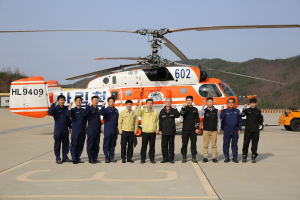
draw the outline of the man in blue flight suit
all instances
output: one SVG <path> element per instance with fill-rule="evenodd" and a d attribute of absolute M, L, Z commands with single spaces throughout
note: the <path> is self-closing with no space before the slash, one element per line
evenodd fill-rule
<path fill-rule="evenodd" d="M 66 115 L 68 108 L 67 106 L 64 106 L 65 100 L 65 96 L 61 95 L 57 96 L 57 101 L 54 102 L 51 106 L 48 111 L 48 114 L 53 116 L 55 122 L 54 131 L 54 151 L 56 158 L 56 163 L 58 164 L 62 164 L 62 162 L 72 162 L 68 157 L 67 155 L 69 151 L 69 129 L 71 134 L 72 130 L 70 117 Z M 60 156 L 61 142 L 62 144 L 62 157 L 63 159 L 61 160 Z M 55 105 L 58 101 L 58 105 L 57 106 Z"/>
<path fill-rule="evenodd" d="M 72 108 L 71 109 L 73 102 L 71 102 L 68 110 L 66 114 L 67 116 L 71 117 L 72 121 L 72 127 L 71 142 L 70 149 L 72 157 L 73 164 L 84 163 L 84 161 L 81 161 L 80 157 L 82 153 L 84 146 L 86 131 L 86 121 L 87 123 L 86 117 L 83 116 L 83 108 L 81 108 L 82 101 L 82 97 L 80 96 L 76 96 L 74 102 L 75 100 L 76 107 Z"/>
<path fill-rule="evenodd" d="M 114 107 L 115 100 L 112 96 L 107 99 L 108 105 L 107 109 L 106 107 L 105 109 L 105 102 L 103 102 L 102 107 L 100 113 L 103 117 L 104 123 L 104 134 L 103 149 L 105 157 L 105 163 L 114 162 L 116 162 L 115 158 L 114 160 L 116 142 L 118 135 L 118 118 L 119 114 L 118 110 Z"/>
<path fill-rule="evenodd" d="M 241 115 L 239 110 L 234 108 L 235 100 L 234 98 L 229 98 L 227 102 L 228 104 L 228 108 L 224 110 L 224 106 L 221 107 L 222 111 L 221 112 L 220 118 L 225 121 L 224 126 L 223 147 L 223 151 L 225 158 L 224 162 L 226 163 L 230 162 L 229 156 L 229 152 L 230 142 L 231 140 L 231 146 L 233 157 L 232 161 L 235 163 L 238 163 L 237 156 L 238 158 L 238 143 L 239 135 L 241 132 L 242 120 Z"/>
<path fill-rule="evenodd" d="M 83 111 L 83 116 L 87 118 L 88 123 L 87 134 L 87 152 L 89 160 L 89 163 L 94 164 L 99 163 L 98 158 L 99 149 L 100 137 L 101 124 L 100 117 L 100 111 L 97 106 L 98 106 L 99 98 L 98 96 L 94 96 L 90 99 L 92 100 L 92 105 L 91 107 L 89 102 L 87 106 Z"/>

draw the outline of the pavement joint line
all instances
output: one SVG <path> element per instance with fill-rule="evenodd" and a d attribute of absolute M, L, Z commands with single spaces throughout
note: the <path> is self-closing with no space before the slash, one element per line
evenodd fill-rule
<path fill-rule="evenodd" d="M 200 197 L 184 196 L 132 196 L 112 195 L 0 195 L 0 198 L 85 198 L 106 198 L 125 199 L 217 199 L 215 198 L 210 197 L 206 197 L 198 196 Z"/>
<path fill-rule="evenodd" d="M 0 172 L 0 176 L 6 173 L 18 168 L 27 164 L 31 163 L 33 159 L 35 159 L 49 153 L 53 151 L 52 149 L 51 151 L 49 151 L 40 155 L 37 156 L 31 159 L 19 164 L 7 169 Z"/>
<path fill-rule="evenodd" d="M 221 199 L 210 182 L 208 178 L 201 167 L 200 164 L 192 163 L 196 171 L 197 171 L 196 169 L 198 168 L 199 173 L 197 172 L 198 175 L 200 179 L 202 178 L 203 180 L 205 177 L 205 180 L 201 181 L 208 195 L 210 196 L 210 194 L 214 196 L 214 197 L 220 199 L 218 200 L 222 200 Z M 200 175 L 203 177 L 200 178 L 199 174 Z M 205 187 L 204 183 L 205 181 L 206 185 Z M 207 192 L 209 191 L 209 193 Z M 207 185 L 208 184 L 210 185 Z M 208 188 L 208 191 L 207 190 Z"/>
<path fill-rule="evenodd" d="M 34 126 L 26 127 L 15 129 L 8 130 L 4 131 L 1 131 L 0 134 L 8 133 L 18 131 L 31 129 L 36 128 L 47 126 L 52 125 L 54 125 L 54 123 L 49 123 L 47 124 L 38 125 Z"/>

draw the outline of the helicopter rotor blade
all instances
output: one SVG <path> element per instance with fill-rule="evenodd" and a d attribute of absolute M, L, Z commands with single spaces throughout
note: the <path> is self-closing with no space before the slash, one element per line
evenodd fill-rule
<path fill-rule="evenodd" d="M 127 67 L 138 65 L 142 64 L 139 62 L 135 63 L 126 65 L 119 65 L 121 66 L 106 69 L 93 72 L 77 76 L 68 78 L 64 80 L 73 80 L 86 77 L 94 75 L 99 75 L 97 74 L 104 73 L 114 71 L 126 68 Z"/>
<path fill-rule="evenodd" d="M 149 61 L 152 60 L 145 57 L 99 57 L 101 58 L 96 58 L 93 60 L 115 60 L 119 59 L 126 60 L 145 60 Z"/>
<path fill-rule="evenodd" d="M 162 43 L 166 46 L 174 53 L 182 60 L 184 61 L 189 59 L 178 49 L 178 48 L 165 37 L 164 37 L 161 39 L 165 41 L 165 43 Z"/>
<path fill-rule="evenodd" d="M 288 24 L 286 25 L 249 25 L 231 26 L 218 26 L 200 27 L 189 28 L 175 29 L 170 29 L 167 31 L 171 33 L 173 32 L 188 31 L 193 30 L 200 31 L 213 30 L 217 30 L 234 29 L 246 29 L 263 28 L 293 28 L 300 27 L 300 25 L 296 24 Z"/>
<path fill-rule="evenodd" d="M 200 67 L 200 69 L 204 69 L 212 71 L 216 71 L 229 74 L 239 76 L 255 79 L 265 81 L 276 83 L 284 85 L 286 85 L 286 83 L 279 82 L 271 80 L 261 78 L 257 77 L 250 76 L 236 73 L 224 71 L 223 70 L 219 70 L 215 69 L 207 68 Z M 188 65 L 174 62 L 173 64 L 175 65 L 188 66 L 193 67 L 197 67 L 199 66 Z"/>
<path fill-rule="evenodd" d="M 94 31 L 111 32 L 124 32 L 133 33 L 137 33 L 137 30 L 106 30 L 90 29 L 66 29 L 64 30 L 23 30 L 7 31 L 0 31 L 0 33 L 9 33 L 26 32 L 62 32 L 66 31 L 64 32 L 77 31 Z"/>

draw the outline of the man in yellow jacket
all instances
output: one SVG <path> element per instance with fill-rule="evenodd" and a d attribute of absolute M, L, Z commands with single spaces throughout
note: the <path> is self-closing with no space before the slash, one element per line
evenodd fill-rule
<path fill-rule="evenodd" d="M 141 100 L 139 106 L 136 112 L 137 116 L 141 116 L 142 126 L 142 138 L 141 159 L 141 164 L 145 163 L 147 147 L 148 143 L 150 143 L 149 146 L 150 146 L 149 153 L 150 162 L 155 165 L 155 144 L 156 136 L 159 132 L 159 115 L 157 110 L 152 109 L 153 105 L 153 99 L 147 99 L 146 102 L 146 109 L 141 110 Z"/>
<path fill-rule="evenodd" d="M 125 103 L 126 105 L 126 109 L 119 114 L 118 125 L 119 132 L 121 135 L 121 153 L 122 163 L 126 163 L 126 147 L 128 142 L 127 155 L 127 162 L 134 163 L 132 159 L 133 153 L 133 142 L 134 136 L 137 132 L 138 128 L 138 118 L 136 114 L 132 109 L 132 101 L 128 99 Z"/>

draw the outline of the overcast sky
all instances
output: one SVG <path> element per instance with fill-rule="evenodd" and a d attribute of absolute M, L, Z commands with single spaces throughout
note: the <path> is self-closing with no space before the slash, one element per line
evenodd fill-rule
<path fill-rule="evenodd" d="M 90 29 L 135 30 L 143 28 L 157 29 L 162 28 L 172 29 L 205 26 L 273 24 L 300 24 L 300 0 L 280 1 L 276 0 L 264 1 L 260 0 L 254 1 L 214 1 L 162 0 L 142 1 L 116 0 L 112 1 L 66 0 L 0 0 L 0 30 L 27 30 L 50 29 Z M 112 60 L 97 61 L 92 59 L 99 57 L 130 56 L 148 56 L 151 52 L 150 46 L 147 41 L 147 37 L 131 33 L 83 32 L 52 32 L 48 33 L 0 33 L 0 69 L 9 66 L 13 68 L 17 67 L 27 75 L 42 76 L 46 80 L 57 80 L 62 84 L 73 83 L 64 79 L 66 78 L 123 64 L 130 63 L 132 61 Z M 275 59 L 292 57 L 300 54 L 300 28 L 290 28 L 288 29 L 263 29 L 239 30 L 191 31 L 172 33 L 165 36 L 174 44 L 190 59 L 213 58 L 219 58 L 229 61 L 241 62 L 255 58 Z M 179 58 L 164 46 L 161 55 L 170 60 L 179 60 Z"/>

